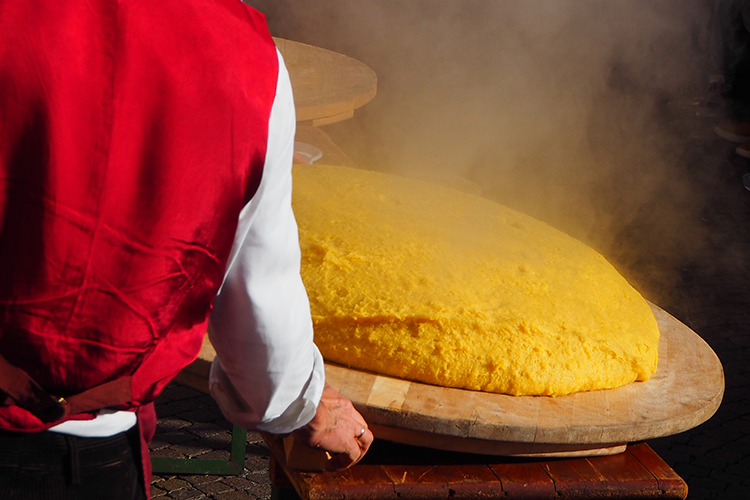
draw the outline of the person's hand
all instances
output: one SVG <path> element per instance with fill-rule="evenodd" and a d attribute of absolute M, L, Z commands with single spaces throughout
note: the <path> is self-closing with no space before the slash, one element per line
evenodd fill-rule
<path fill-rule="evenodd" d="M 326 451 L 333 456 L 326 467 L 330 470 L 343 470 L 358 462 L 365 455 L 373 440 L 373 436 L 364 419 L 354 408 L 350 401 L 344 397 L 330 385 L 326 384 L 315 416 L 308 424 L 292 433 L 296 439 L 310 447 Z"/>

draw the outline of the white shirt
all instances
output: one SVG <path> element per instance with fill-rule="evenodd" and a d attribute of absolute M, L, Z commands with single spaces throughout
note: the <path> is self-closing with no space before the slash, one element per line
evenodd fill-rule
<path fill-rule="evenodd" d="M 323 360 L 313 341 L 313 332 L 308 299 L 300 275 L 300 252 L 297 228 L 291 205 L 291 172 L 296 122 L 291 83 L 282 57 L 278 50 L 279 70 L 276 95 L 271 109 L 266 157 L 261 183 L 254 197 L 242 210 L 223 285 L 217 295 L 209 324 L 209 336 L 217 355 L 210 370 L 209 389 L 228 420 L 242 427 L 285 434 L 304 425 L 313 418 L 322 393 L 325 379 Z M 94 420 L 68 421 L 52 427 L 50 431 L 86 437 L 107 437 L 129 429 L 137 422 L 132 412 L 114 412 L 103 410 Z"/>

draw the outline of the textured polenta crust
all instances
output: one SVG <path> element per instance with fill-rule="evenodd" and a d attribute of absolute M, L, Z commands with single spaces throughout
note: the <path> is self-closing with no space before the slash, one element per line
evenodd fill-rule
<path fill-rule="evenodd" d="M 437 385 L 517 395 L 562 395 L 574 392 L 617 387 L 633 381 L 647 380 L 656 369 L 659 330 L 648 304 L 601 255 L 580 242 L 529 216 L 476 196 L 414 180 L 363 170 L 329 166 L 295 166 L 293 204 L 299 227 L 302 252 L 302 275 L 311 303 L 316 342 L 326 360 L 365 370 Z"/>

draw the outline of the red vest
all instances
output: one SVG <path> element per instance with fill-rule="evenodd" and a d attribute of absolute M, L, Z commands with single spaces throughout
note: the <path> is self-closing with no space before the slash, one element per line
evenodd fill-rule
<path fill-rule="evenodd" d="M 269 116 L 276 89 L 279 62 L 263 16 L 236 0 L 0 0 L 0 354 L 53 395 L 65 397 L 125 376 L 132 376 L 130 407 L 146 404 L 199 353 L 213 299 L 222 281 L 240 210 L 257 190 L 265 158 Z M 0 430 L 39 431 L 50 426 L 17 405 L 0 405 Z"/>

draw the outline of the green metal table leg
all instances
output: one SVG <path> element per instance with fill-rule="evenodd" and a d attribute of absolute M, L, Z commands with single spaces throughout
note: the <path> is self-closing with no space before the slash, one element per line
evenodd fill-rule
<path fill-rule="evenodd" d="M 238 475 L 243 472 L 245 459 L 247 430 L 235 425 L 232 430 L 231 451 L 229 460 L 203 459 L 156 457 L 151 458 L 153 473 L 184 474 L 206 474 L 229 475 Z"/>

